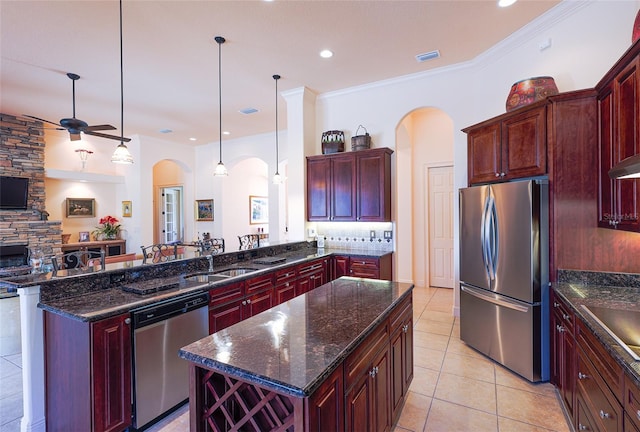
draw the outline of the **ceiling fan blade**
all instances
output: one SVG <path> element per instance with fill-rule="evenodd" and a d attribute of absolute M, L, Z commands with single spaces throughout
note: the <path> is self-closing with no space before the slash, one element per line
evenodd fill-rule
<path fill-rule="evenodd" d="M 28 115 L 24 115 L 24 117 L 26 117 L 34 119 L 42 122 L 51 124 L 57 126 L 61 127 L 61 125 L 57 123 L 53 122 L 43 119 L 34 116 Z M 62 130 L 64 130 L 63 128 Z"/>
<path fill-rule="evenodd" d="M 81 140 L 81 136 L 80 133 L 70 133 L 70 140 L 72 141 L 76 141 Z"/>
<path fill-rule="evenodd" d="M 110 139 L 118 140 L 119 141 L 122 139 L 122 141 L 126 142 L 130 142 L 132 140 L 129 138 L 125 138 L 127 137 L 121 138 L 122 137 L 95 132 L 87 131 L 83 132 L 88 135 L 105 138 Z"/>
<path fill-rule="evenodd" d="M 107 130 L 113 130 L 117 129 L 114 126 L 106 124 L 102 124 L 104 125 L 98 125 L 88 126 L 84 128 L 83 129 L 84 132 L 89 132 Z"/>

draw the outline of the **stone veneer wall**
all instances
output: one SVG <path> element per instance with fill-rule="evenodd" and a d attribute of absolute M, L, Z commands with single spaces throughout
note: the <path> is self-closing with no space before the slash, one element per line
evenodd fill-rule
<path fill-rule="evenodd" d="M 0 175 L 7 176 L 25 177 L 29 178 L 29 188 L 27 210 L 0 210 L 0 245 L 27 244 L 29 248 L 42 248 L 48 253 L 56 253 L 60 252 L 59 246 L 61 242 L 61 221 L 45 221 L 43 215 L 45 208 L 45 189 L 44 150 L 45 144 L 43 126 L 40 121 L 18 118 L 12 115 L 0 113 Z"/>

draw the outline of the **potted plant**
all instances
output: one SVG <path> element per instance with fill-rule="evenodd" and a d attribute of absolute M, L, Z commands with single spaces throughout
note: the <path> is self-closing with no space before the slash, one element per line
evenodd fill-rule
<path fill-rule="evenodd" d="M 101 240 L 114 240 L 118 238 L 122 226 L 118 222 L 120 221 L 116 218 L 108 215 L 100 219 L 99 226 L 92 232 L 96 239 Z"/>

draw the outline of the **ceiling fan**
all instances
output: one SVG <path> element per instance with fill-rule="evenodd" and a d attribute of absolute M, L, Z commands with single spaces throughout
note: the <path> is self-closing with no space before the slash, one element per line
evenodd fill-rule
<path fill-rule="evenodd" d="M 81 139 L 81 133 L 98 137 L 128 142 L 132 140 L 127 138 L 105 134 L 95 131 L 111 130 L 115 130 L 115 127 L 107 124 L 90 126 L 84 121 L 76 118 L 75 99 L 75 81 L 81 78 L 79 75 L 72 73 L 67 73 L 67 75 L 72 81 L 73 113 L 73 118 L 62 118 L 59 123 L 57 123 L 33 116 L 27 115 L 24 116 L 64 128 L 58 130 L 66 130 L 69 132 L 71 141 L 76 141 Z"/>

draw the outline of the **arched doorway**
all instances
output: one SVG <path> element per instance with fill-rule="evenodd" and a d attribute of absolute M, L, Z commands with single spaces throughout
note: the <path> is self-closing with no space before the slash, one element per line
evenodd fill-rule
<path fill-rule="evenodd" d="M 450 272 L 449 286 L 453 288 L 453 216 L 451 207 L 453 202 L 453 150 L 454 140 L 453 121 L 446 113 L 439 109 L 430 107 L 416 109 L 407 114 L 399 123 L 396 132 L 396 163 L 398 167 L 412 167 L 408 169 L 397 169 L 396 195 L 397 245 L 398 245 L 397 280 L 413 280 L 417 286 L 427 286 L 432 283 L 431 272 Z M 444 179 L 443 175 L 449 179 L 445 185 L 440 184 Z M 443 247 L 443 241 L 450 243 Z M 451 237 L 444 240 L 443 235 Z M 411 259 L 404 258 L 410 254 Z"/>

